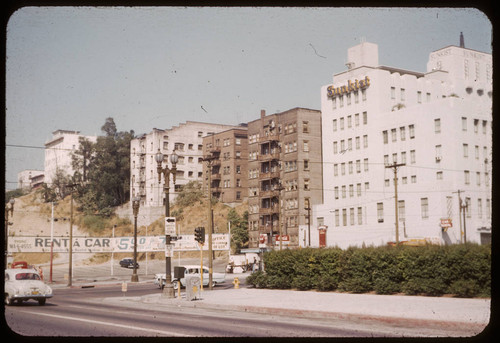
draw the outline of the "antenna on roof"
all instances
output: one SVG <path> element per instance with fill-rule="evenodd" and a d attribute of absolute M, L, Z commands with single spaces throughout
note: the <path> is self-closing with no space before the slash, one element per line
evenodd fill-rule
<path fill-rule="evenodd" d="M 460 32 L 460 46 L 461 48 L 465 48 L 464 41 L 464 37 L 462 32 Z"/>

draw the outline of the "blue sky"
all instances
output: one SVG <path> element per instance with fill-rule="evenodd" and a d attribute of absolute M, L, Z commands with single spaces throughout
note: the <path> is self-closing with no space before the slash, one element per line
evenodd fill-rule
<path fill-rule="evenodd" d="M 113 117 L 119 131 L 134 130 L 136 134 L 147 133 L 154 128 L 167 128 L 189 120 L 214 123 L 235 124 L 251 121 L 259 117 L 262 108 L 269 114 L 297 107 L 320 109 L 320 87 L 332 82 L 332 75 L 344 70 L 348 48 L 357 44 L 363 39 L 379 45 L 379 63 L 383 65 L 425 72 L 429 53 L 449 45 L 458 45 L 460 32 L 464 34 L 466 48 L 492 53 L 492 26 L 486 15 L 476 9 L 418 8 L 258 8 L 104 7 L 25 7 L 12 14 L 7 26 L 6 100 L 6 189 L 16 188 L 17 173 L 25 169 L 43 169 L 44 144 L 56 129 L 77 130 L 86 135 L 98 135 L 107 117 Z"/>

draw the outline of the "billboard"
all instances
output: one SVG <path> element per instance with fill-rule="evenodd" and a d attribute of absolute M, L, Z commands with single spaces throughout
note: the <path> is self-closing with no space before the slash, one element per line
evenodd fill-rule
<path fill-rule="evenodd" d="M 116 253 L 123 252 L 133 252 L 134 244 L 134 237 L 82 237 L 78 236 L 73 238 L 72 247 L 72 252 L 77 253 L 101 253 L 112 252 Z M 51 238 L 42 236 L 11 236 L 8 240 L 8 253 L 21 252 L 51 252 Z M 165 251 L 166 236 L 137 236 L 137 252 L 154 252 Z M 195 251 L 200 249 L 198 244 L 194 239 L 194 235 L 183 235 L 176 241 L 172 241 L 173 251 Z M 212 250 L 229 250 L 229 234 L 212 234 Z M 53 252 L 60 253 L 64 253 L 69 252 L 70 240 L 68 236 L 53 236 Z M 203 250 L 208 250 L 208 244 L 204 244 Z M 208 242 L 208 236 L 205 241 Z"/>

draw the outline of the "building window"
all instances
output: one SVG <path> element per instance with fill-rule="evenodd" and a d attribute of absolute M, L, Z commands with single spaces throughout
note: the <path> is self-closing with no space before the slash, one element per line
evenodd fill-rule
<path fill-rule="evenodd" d="M 397 153 L 393 153 L 392 158 L 393 156 L 393 163 L 397 163 Z"/>
<path fill-rule="evenodd" d="M 468 158 L 468 144 L 463 144 L 463 156 L 464 158 Z"/>
<path fill-rule="evenodd" d="M 359 113 L 356 113 L 354 116 L 354 118 L 355 126 L 359 126 L 360 122 L 359 117 Z"/>
<path fill-rule="evenodd" d="M 406 152 L 401 152 L 401 163 L 406 164 Z"/>
<path fill-rule="evenodd" d="M 340 119 L 340 130 L 344 130 L 344 117 L 343 117 L 341 118 Z"/>
<path fill-rule="evenodd" d="M 357 183 L 357 187 L 356 188 L 357 192 L 357 196 L 360 197 L 361 195 L 361 183 Z"/>
<path fill-rule="evenodd" d="M 309 179 L 304 179 L 304 190 L 310 190 L 309 185 Z"/>
<path fill-rule="evenodd" d="M 303 141 L 303 151 L 305 152 L 309 152 L 309 148 L 308 141 Z"/>
<path fill-rule="evenodd" d="M 339 199 L 339 190 L 338 186 L 335 186 L 334 189 L 334 195 L 335 199 Z"/>
<path fill-rule="evenodd" d="M 367 172 L 368 172 L 368 158 L 365 158 L 364 161 L 364 171 Z"/>
<path fill-rule="evenodd" d="M 363 115 L 363 125 L 367 125 L 367 113 L 366 111 L 362 113 Z"/>
<path fill-rule="evenodd" d="M 355 215 L 354 208 L 350 208 L 350 225 L 354 225 Z"/>
<path fill-rule="evenodd" d="M 393 142 L 395 142 L 397 138 L 396 137 L 396 129 L 391 129 L 391 138 Z"/>
<path fill-rule="evenodd" d="M 362 89 L 361 91 L 362 95 L 362 101 L 366 101 L 366 89 Z"/>
<path fill-rule="evenodd" d="M 343 222 L 343 226 L 347 226 L 347 211 L 346 209 L 342 209 Z"/>
<path fill-rule="evenodd" d="M 435 148 L 435 157 L 436 163 L 440 162 L 442 157 L 441 149 L 441 145 L 436 145 Z"/>
<path fill-rule="evenodd" d="M 360 160 L 356 160 L 356 171 L 357 173 L 361 173 L 361 162 Z"/>
<path fill-rule="evenodd" d="M 460 118 L 462 119 L 462 131 L 467 131 L 467 118 L 465 117 Z"/>
<path fill-rule="evenodd" d="M 303 165 L 303 170 L 305 171 L 309 170 L 309 162 L 308 160 L 304 160 Z"/>
<path fill-rule="evenodd" d="M 342 187 L 342 198 L 346 198 L 346 187 L 344 184 Z"/>
<path fill-rule="evenodd" d="M 309 128 L 308 121 L 303 121 L 303 133 L 307 133 L 309 132 Z"/>
<path fill-rule="evenodd" d="M 398 203 L 398 209 L 399 221 L 405 221 L 405 201 L 403 200 L 399 200 Z"/>
<path fill-rule="evenodd" d="M 384 165 L 387 166 L 389 165 L 389 155 L 384 155 Z"/>
<path fill-rule="evenodd" d="M 358 207 L 357 209 L 358 219 L 358 225 L 362 225 L 363 224 L 362 215 L 362 207 Z"/>
<path fill-rule="evenodd" d="M 388 132 L 389 131 L 385 130 L 381 133 L 383 133 L 383 143 L 386 144 L 388 143 Z"/>
<path fill-rule="evenodd" d="M 341 175 L 345 175 L 345 163 L 341 163 Z"/>
<path fill-rule="evenodd" d="M 333 128 L 333 132 L 336 132 L 337 130 L 337 119 L 334 119 L 332 122 Z"/>
<path fill-rule="evenodd" d="M 417 93 L 417 101 L 418 103 L 422 103 L 422 93 L 423 92 L 419 91 Z"/>
<path fill-rule="evenodd" d="M 476 182 L 477 186 L 481 186 L 481 177 L 480 172 L 476 172 Z"/>
<path fill-rule="evenodd" d="M 464 182 L 466 185 L 470 184 L 470 173 L 467 169 L 465 172 L 464 170 Z"/>
<path fill-rule="evenodd" d="M 405 127 L 400 127 L 400 133 L 401 141 L 405 141 L 406 137 L 405 136 Z"/>
<path fill-rule="evenodd" d="M 337 105 L 336 98 L 332 98 L 332 109 L 336 109 L 337 107 Z"/>
<path fill-rule="evenodd" d="M 422 219 L 427 219 L 428 217 L 428 198 L 421 198 L 421 213 Z"/>
<path fill-rule="evenodd" d="M 350 128 L 352 127 L 352 116 L 350 115 L 348 116 L 347 117 L 347 127 Z"/>
<path fill-rule="evenodd" d="M 411 164 L 415 164 L 416 162 L 416 154 L 415 150 L 410 150 L 410 162 Z"/>
<path fill-rule="evenodd" d="M 442 171 L 438 171 L 437 173 L 436 171 L 436 179 L 438 180 L 442 180 L 443 178 L 443 173 Z"/>
<path fill-rule="evenodd" d="M 334 170 L 334 176 L 338 176 L 338 164 L 334 164 L 333 168 Z"/>
<path fill-rule="evenodd" d="M 400 90 L 400 97 L 401 101 L 405 101 L 405 90 L 406 89 L 402 88 Z"/>
<path fill-rule="evenodd" d="M 391 87 L 391 99 L 395 99 L 396 98 L 395 91 L 395 87 Z"/>
<path fill-rule="evenodd" d="M 336 141 L 334 142 L 333 143 L 333 153 L 336 154 L 338 153 L 338 142 Z"/>
<path fill-rule="evenodd" d="M 405 176 L 403 177 L 402 178 L 402 184 L 407 184 L 407 177 Z"/>
<path fill-rule="evenodd" d="M 482 205 L 482 199 L 479 198 L 478 201 L 478 217 L 481 218 L 482 218 L 482 210 L 483 212 Z"/>
<path fill-rule="evenodd" d="M 434 122 L 435 129 L 435 133 L 440 133 L 441 131 L 441 122 L 439 118 L 437 119 L 435 119 Z"/>
<path fill-rule="evenodd" d="M 383 208 L 383 203 L 377 203 L 377 215 L 378 221 L 379 223 L 383 223 L 384 219 Z"/>
<path fill-rule="evenodd" d="M 385 179 L 385 183 L 384 181 L 385 187 L 389 187 L 390 185 L 390 180 L 389 179 Z"/>
<path fill-rule="evenodd" d="M 359 150 L 360 148 L 360 137 L 358 136 L 354 138 L 356 139 L 355 140 L 356 150 Z"/>
<path fill-rule="evenodd" d="M 478 161 L 479 157 L 479 146 L 476 145 L 475 148 L 475 159 L 477 159 Z"/>
<path fill-rule="evenodd" d="M 350 161 L 349 160 L 348 165 L 349 174 L 353 174 L 353 163 L 354 162 Z"/>
<path fill-rule="evenodd" d="M 369 136 L 365 135 L 363 137 L 363 142 L 364 148 L 368 148 L 368 137 Z"/>
<path fill-rule="evenodd" d="M 474 119 L 473 124 L 474 122 L 474 133 L 478 134 L 476 133 L 478 133 L 479 125 L 479 121 L 478 119 Z"/>
<path fill-rule="evenodd" d="M 488 121 L 484 120 L 482 122 L 482 130 L 483 134 L 486 134 L 487 132 L 487 122 Z"/>
<path fill-rule="evenodd" d="M 411 178 L 411 183 L 416 183 L 417 182 L 417 178 L 416 175 L 412 175 Z"/>
<path fill-rule="evenodd" d="M 351 184 L 349 186 L 349 195 L 350 197 L 354 197 L 354 186 L 355 185 Z"/>
<path fill-rule="evenodd" d="M 415 128 L 413 124 L 411 125 L 409 125 L 409 137 L 410 139 L 414 139 L 415 137 Z"/>
<path fill-rule="evenodd" d="M 339 226 L 340 224 L 339 211 L 337 208 L 335 211 L 335 226 Z"/>

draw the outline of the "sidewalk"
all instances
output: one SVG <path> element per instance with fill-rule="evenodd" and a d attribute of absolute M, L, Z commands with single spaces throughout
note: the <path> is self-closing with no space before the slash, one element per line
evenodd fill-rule
<path fill-rule="evenodd" d="M 417 328 L 443 329 L 449 332 L 455 332 L 459 335 L 472 336 L 481 333 L 488 324 L 490 319 L 490 299 L 467 299 L 390 295 L 352 294 L 327 292 L 257 289 L 253 288 L 240 288 L 242 289 L 206 290 L 202 292 L 202 299 L 189 301 L 184 298 L 166 299 L 159 293 L 138 297 L 106 298 L 104 301 L 127 306 L 133 303 L 147 305 L 155 304 L 159 308 L 169 309 L 183 307 L 215 309 L 229 311 L 240 311 L 293 317 L 338 320 L 382 324 L 388 326 L 403 326 Z"/>

